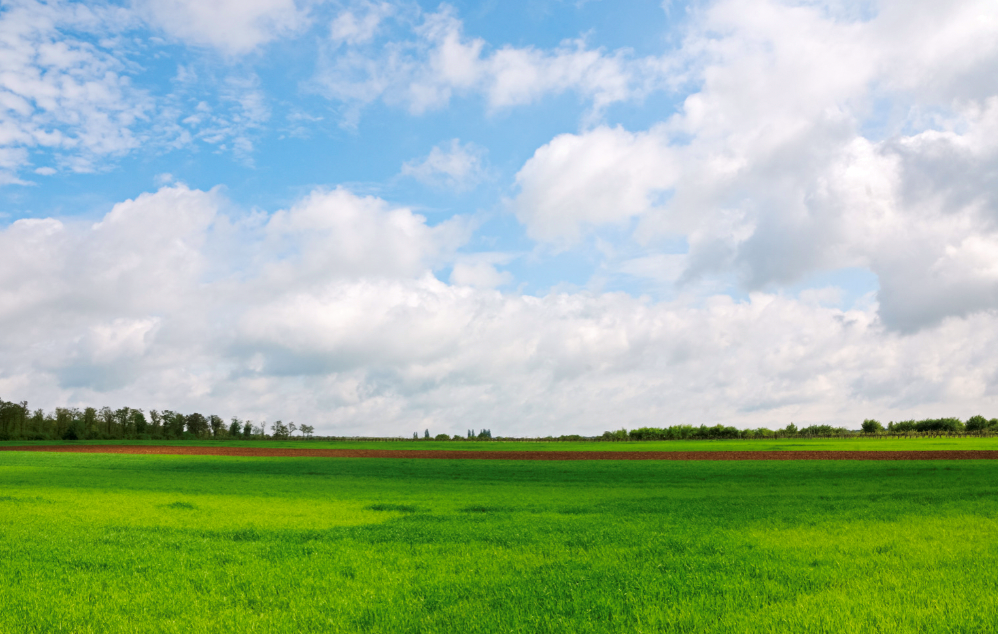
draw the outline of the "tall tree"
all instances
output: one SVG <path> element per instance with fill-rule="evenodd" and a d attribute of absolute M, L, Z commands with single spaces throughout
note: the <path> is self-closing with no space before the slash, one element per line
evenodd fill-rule
<path fill-rule="evenodd" d="M 220 430 L 224 424 L 223 419 L 219 416 L 213 414 L 209 416 L 209 424 L 212 431 L 212 436 L 217 439 L 219 434 Z"/>
<path fill-rule="evenodd" d="M 97 410 L 93 407 L 87 407 L 83 412 L 83 427 L 87 436 L 88 436 L 98 431 L 97 427 L 98 423 L 97 416 Z"/>
<path fill-rule="evenodd" d="M 108 438 L 113 437 L 112 431 L 115 421 L 114 411 L 110 408 L 104 405 L 99 412 L 99 417 L 105 433 Z"/>
<path fill-rule="evenodd" d="M 157 409 L 151 409 L 149 413 L 151 424 L 150 432 L 153 437 L 160 437 L 162 433 L 162 428 L 163 420 L 162 415 Z"/>
<path fill-rule="evenodd" d="M 199 413 L 192 413 L 186 417 L 187 431 L 194 435 L 195 437 L 202 438 L 207 433 L 208 427 L 208 421 L 205 416 Z"/>

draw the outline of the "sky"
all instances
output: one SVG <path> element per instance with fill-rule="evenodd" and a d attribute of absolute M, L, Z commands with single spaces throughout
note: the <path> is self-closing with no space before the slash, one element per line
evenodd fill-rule
<path fill-rule="evenodd" d="M 629 2 L 536 0 L 437 3 L 297 0 L 138 0 L 115 2 L 3 0 L 0 4 L 0 397 L 38 407 L 130 406 L 314 425 L 317 435 L 459 434 L 488 427 L 494 435 L 531 436 L 683 424 L 778 428 L 822 423 L 856 429 L 865 417 L 886 420 L 998 413 L 998 4 L 991 0 Z"/>

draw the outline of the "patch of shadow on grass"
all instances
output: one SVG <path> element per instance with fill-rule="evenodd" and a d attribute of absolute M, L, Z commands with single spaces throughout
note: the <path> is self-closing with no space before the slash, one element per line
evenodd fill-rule
<path fill-rule="evenodd" d="M 178 501 L 169 504 L 163 505 L 167 508 L 182 510 L 195 510 L 198 508 L 193 504 L 186 502 Z"/>
<path fill-rule="evenodd" d="M 264 536 L 261 532 L 251 528 L 250 528 L 233 531 L 229 534 L 232 541 L 241 542 L 252 542 L 261 541 Z"/>
<path fill-rule="evenodd" d="M 54 503 L 54 502 L 38 496 L 32 497 L 1 496 L 0 496 L 0 503 L 13 503 L 17 504 L 20 503 Z"/>
<path fill-rule="evenodd" d="M 597 512 L 593 509 L 588 507 L 574 506 L 570 507 L 563 507 L 556 509 L 555 513 L 566 515 L 580 515 L 591 514 Z"/>
<path fill-rule="evenodd" d="M 418 509 L 415 505 L 384 503 L 378 503 L 369 505 L 363 508 L 366 510 L 382 512 L 392 512 L 415 513 Z"/>
<path fill-rule="evenodd" d="M 459 509 L 460 512 L 467 513 L 487 514 L 504 513 L 509 513 L 514 511 L 511 507 L 491 505 L 471 505 Z"/>

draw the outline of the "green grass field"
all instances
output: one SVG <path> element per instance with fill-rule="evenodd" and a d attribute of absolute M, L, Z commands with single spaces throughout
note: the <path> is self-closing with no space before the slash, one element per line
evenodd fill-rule
<path fill-rule="evenodd" d="M 0 632 L 746 632 L 987 632 L 998 624 L 998 480 L 994 461 L 834 462 L 531 462 L 419 460 L 240 458 L 2 452 L 0 456 Z"/>
<path fill-rule="evenodd" d="M 859 451 L 915 450 L 998 450 L 998 436 L 968 437 L 882 437 L 820 438 L 639 441 L 606 442 L 482 441 L 437 441 L 429 440 L 409 441 L 330 441 L 297 439 L 285 441 L 276 440 L 226 440 L 222 441 L 200 440 L 191 441 L 145 440 L 35 441 L 0 441 L 0 446 L 45 445 L 115 445 L 223 446 L 328 449 L 452 450 L 475 451 L 765 451 L 836 450 Z"/>

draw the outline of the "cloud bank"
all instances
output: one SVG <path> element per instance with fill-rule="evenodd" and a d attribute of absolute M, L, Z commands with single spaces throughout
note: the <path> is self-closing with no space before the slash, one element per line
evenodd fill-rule
<path fill-rule="evenodd" d="M 947 321 L 913 335 L 896 334 L 880 325 L 876 304 L 845 310 L 825 304 L 821 292 L 794 297 L 759 292 L 740 302 L 724 295 L 657 303 L 620 293 L 554 293 L 540 298 L 440 281 L 432 272 L 461 256 L 456 252 L 469 237 L 468 225 L 459 218 L 432 227 L 409 210 L 341 189 L 314 192 L 289 208 L 270 215 L 237 214 L 222 194 L 173 186 L 118 204 L 96 224 L 20 219 L 0 234 L 3 253 L 0 351 L 5 359 L 0 391 L 44 402 L 129 402 L 135 405 L 205 410 L 254 418 L 309 420 L 325 433 L 406 433 L 423 428 L 453 432 L 480 425 L 508 435 L 576 431 L 594 433 L 621 426 L 721 421 L 745 425 L 784 425 L 789 421 L 839 422 L 878 412 L 974 410 L 990 404 L 998 371 L 998 324 L 992 312 Z"/>

